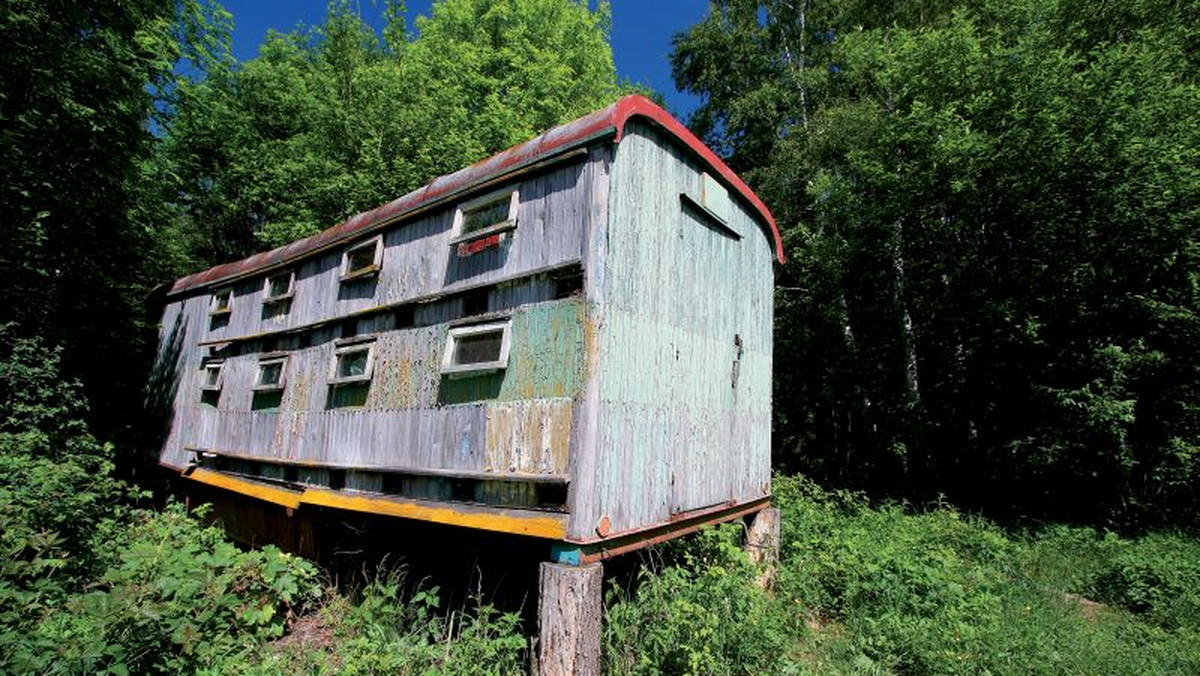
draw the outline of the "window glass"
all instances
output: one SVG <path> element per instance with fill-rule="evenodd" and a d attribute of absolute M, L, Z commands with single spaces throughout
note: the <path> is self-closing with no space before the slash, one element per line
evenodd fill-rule
<path fill-rule="evenodd" d="M 369 357 L 369 348 L 363 348 L 352 351 L 347 351 L 339 354 L 335 374 L 337 379 L 360 377 L 366 375 Z"/>
<path fill-rule="evenodd" d="M 225 289 L 214 293 L 212 299 L 211 308 L 211 312 L 216 313 L 228 312 L 231 308 L 232 294 L 232 289 Z"/>
<path fill-rule="evenodd" d="M 258 376 L 256 385 L 269 387 L 272 386 L 280 386 L 282 382 L 285 360 L 277 359 L 275 360 L 260 362 L 259 367 Z"/>
<path fill-rule="evenodd" d="M 342 277 L 348 277 L 366 273 L 379 265 L 382 243 L 381 239 L 377 237 L 347 250 L 344 257 Z"/>
<path fill-rule="evenodd" d="M 503 337 L 503 328 L 493 331 L 458 337 L 455 341 L 455 346 L 452 363 L 457 364 L 472 364 L 498 361 L 500 357 Z"/>
<path fill-rule="evenodd" d="M 266 286 L 266 298 L 269 299 L 285 296 L 291 292 L 292 280 L 292 273 L 289 272 L 271 276 L 267 279 Z"/>
<path fill-rule="evenodd" d="M 498 199 L 464 211 L 461 234 L 465 234 L 490 227 L 509 219 L 510 194 L 506 194 Z"/>
<path fill-rule="evenodd" d="M 506 368 L 509 350 L 509 322 L 505 322 L 453 328 L 449 330 L 442 363 L 443 372 L 454 376 L 488 372 Z"/>
<path fill-rule="evenodd" d="M 221 370 L 222 364 L 218 363 L 205 365 L 201 385 L 203 389 L 210 390 L 216 390 L 221 388 Z"/>

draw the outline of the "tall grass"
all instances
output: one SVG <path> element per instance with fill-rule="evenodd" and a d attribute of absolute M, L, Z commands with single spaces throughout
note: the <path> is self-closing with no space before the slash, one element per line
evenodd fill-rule
<path fill-rule="evenodd" d="M 609 674 L 895 673 L 900 674 L 1200 674 L 1200 543 L 1179 535 L 1158 534 L 1134 540 L 1084 529 L 1057 527 L 1026 535 L 1011 535 L 982 519 L 965 516 L 945 506 L 916 511 L 898 506 L 870 507 L 860 495 L 824 491 L 800 477 L 779 477 L 775 496 L 783 516 L 781 559 L 773 589 L 765 591 L 755 585 L 755 572 L 737 547 L 737 528 L 714 530 L 687 543 L 639 576 L 635 587 L 610 592 L 605 638 L 605 657 Z"/>

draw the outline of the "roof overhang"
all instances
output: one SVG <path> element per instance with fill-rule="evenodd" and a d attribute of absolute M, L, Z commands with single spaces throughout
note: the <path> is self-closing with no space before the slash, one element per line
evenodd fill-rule
<path fill-rule="evenodd" d="M 176 280 L 167 295 L 176 295 L 199 288 L 230 283 L 240 278 L 298 261 L 431 208 L 517 172 L 554 162 L 572 151 L 606 138 L 620 144 L 629 119 L 641 118 L 651 121 L 687 148 L 751 207 L 773 239 L 776 260 L 783 264 L 785 258 L 781 237 L 775 221 L 768 208 L 733 170 L 679 121 L 644 96 L 625 96 L 608 107 L 554 128 L 541 135 L 456 172 L 436 178 L 425 186 L 372 210 L 360 213 L 339 224 L 314 235 L 238 261 L 223 264 Z"/>

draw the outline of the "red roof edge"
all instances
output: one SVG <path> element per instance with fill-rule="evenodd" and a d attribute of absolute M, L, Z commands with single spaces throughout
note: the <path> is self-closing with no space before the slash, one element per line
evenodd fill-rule
<path fill-rule="evenodd" d="M 774 240 L 776 259 L 781 264 L 787 262 L 780 233 L 776 222 L 769 209 L 745 182 L 717 155 L 685 126 L 665 110 L 645 97 L 638 95 L 630 95 L 620 99 L 613 108 L 613 123 L 616 130 L 615 142 L 619 143 L 623 136 L 625 123 L 632 117 L 644 117 L 651 120 L 680 140 L 711 167 L 755 209 L 770 229 Z"/>
<path fill-rule="evenodd" d="M 511 171 L 540 161 L 615 131 L 615 143 L 623 138 L 625 124 L 634 116 L 649 119 L 679 140 L 715 171 L 752 206 L 769 228 L 774 240 L 776 258 L 780 264 L 786 261 L 778 226 L 768 208 L 746 184 L 709 148 L 669 113 L 648 99 L 639 95 L 630 95 L 622 98 L 610 106 L 554 128 L 541 135 L 453 173 L 439 177 L 427 184 L 389 203 L 356 215 L 337 225 L 304 239 L 234 262 L 226 263 L 175 280 L 168 294 L 176 294 L 193 288 L 227 282 L 263 269 L 286 264 L 349 238 L 380 224 Z"/>

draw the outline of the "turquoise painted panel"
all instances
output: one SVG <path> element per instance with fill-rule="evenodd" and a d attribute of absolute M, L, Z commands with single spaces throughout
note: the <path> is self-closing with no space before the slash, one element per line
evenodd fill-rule
<path fill-rule="evenodd" d="M 757 499 L 769 491 L 772 329 L 774 265 L 772 241 L 744 204 L 732 198 L 726 223 L 713 223 L 712 216 L 685 204 L 684 193 L 700 204 L 713 201 L 714 186 L 706 182 L 700 166 L 647 125 L 632 123 L 617 150 L 612 170 L 603 272 L 594 276 L 604 287 L 596 291 L 597 359 L 595 446 L 589 476 L 578 476 L 570 535 L 591 539 L 601 518 L 608 516 L 613 533 L 665 523 L 676 514 L 728 502 Z"/>

